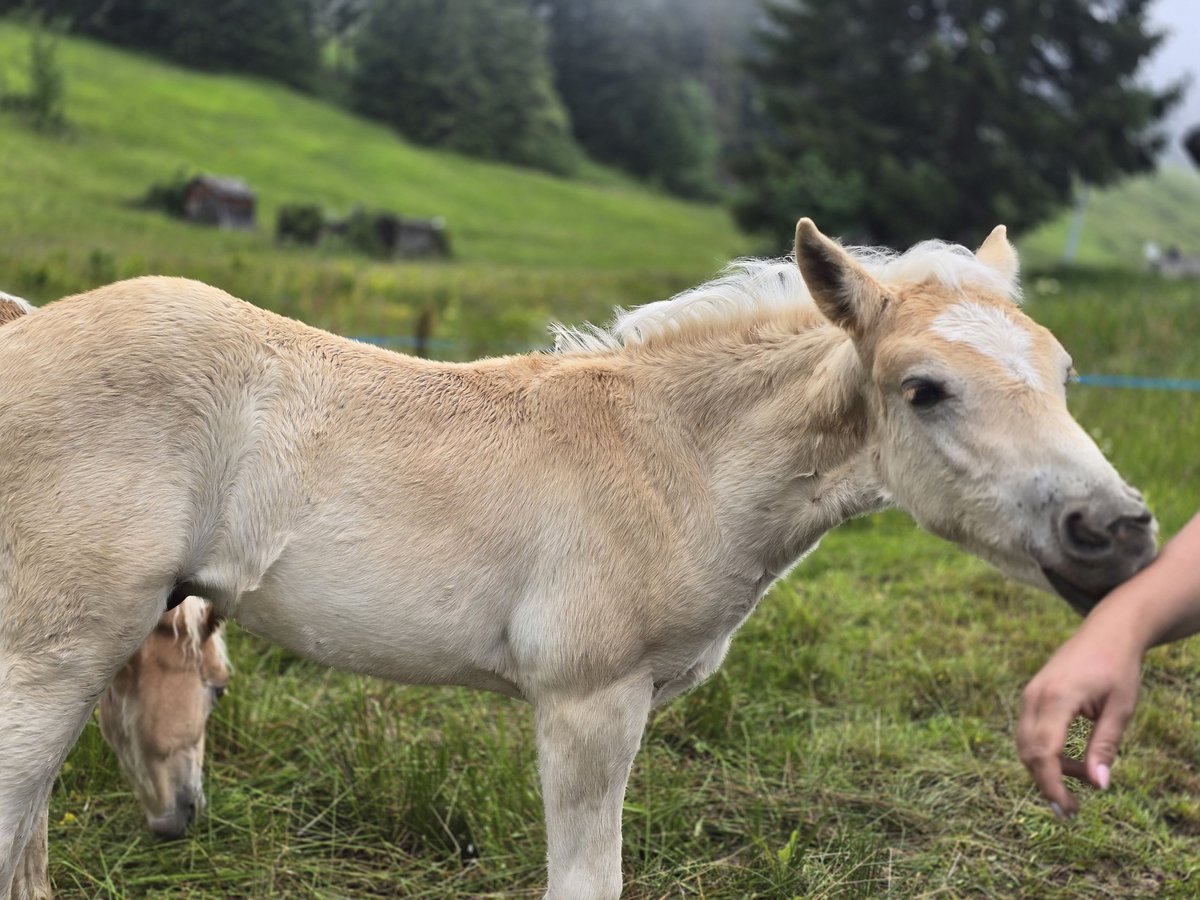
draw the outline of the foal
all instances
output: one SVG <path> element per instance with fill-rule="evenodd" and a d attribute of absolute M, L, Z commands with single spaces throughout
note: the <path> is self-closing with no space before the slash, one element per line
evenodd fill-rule
<path fill-rule="evenodd" d="M 1016 253 L 998 228 L 976 253 L 941 244 L 919 245 L 904 256 L 848 251 L 800 221 L 794 263 L 751 263 L 698 290 L 627 313 L 610 331 L 560 331 L 560 352 L 459 364 L 433 363 L 345 340 L 265 312 L 199 283 L 153 277 L 120 283 L 57 303 L 0 330 L 0 810 L 0 897 L 4 894 L 59 765 L 109 680 L 153 628 L 169 599 L 196 593 L 261 635 L 323 663 L 405 682 L 463 684 L 524 698 L 533 704 L 548 838 L 549 898 L 612 898 L 620 895 L 621 801 L 649 711 L 715 671 L 734 632 L 774 581 L 846 518 L 891 505 L 1018 579 L 1061 594 L 1081 611 L 1149 561 L 1155 550 L 1154 519 L 1065 408 L 1069 356 L 1017 307 Z"/>
<path fill-rule="evenodd" d="M 180 838 L 204 804 L 202 773 L 205 743 L 205 727 L 212 709 L 228 687 L 229 669 L 221 621 L 212 607 L 199 597 L 188 597 L 177 607 L 165 613 L 145 641 L 119 671 L 98 702 L 102 735 L 117 754 L 122 770 L 139 797 L 151 831 L 164 838 Z"/>
<path fill-rule="evenodd" d="M 202 774 L 205 725 L 214 705 L 228 687 L 229 671 L 222 621 L 210 604 L 191 596 L 163 614 L 154 630 L 115 676 L 98 704 L 102 734 L 116 753 L 125 776 L 135 788 L 151 830 L 163 837 L 180 837 L 203 803 Z M 0 326 L 32 312 L 35 308 L 24 299 L 0 292 Z"/>

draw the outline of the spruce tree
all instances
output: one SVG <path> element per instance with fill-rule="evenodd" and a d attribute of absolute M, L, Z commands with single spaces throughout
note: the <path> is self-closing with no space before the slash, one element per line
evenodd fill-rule
<path fill-rule="evenodd" d="M 576 167 L 579 155 L 572 141 L 567 116 L 555 92 L 546 52 L 544 27 L 523 0 L 376 0 L 367 14 L 356 45 L 357 66 L 352 81 L 352 101 L 360 111 L 389 123 L 412 140 L 475 155 L 567 173 Z"/>
<path fill-rule="evenodd" d="M 678 54 L 679 43 L 673 31 L 679 24 L 648 0 L 542 0 L 538 7 L 549 23 L 556 85 L 569 111 L 576 139 L 591 156 L 679 193 L 702 196 L 712 192 L 715 172 L 716 126 L 711 100 L 699 82 L 689 78 Z"/>
<path fill-rule="evenodd" d="M 742 224 L 785 241 L 798 216 L 810 215 L 830 232 L 899 246 L 930 235 L 974 243 L 999 221 L 1019 230 L 1044 220 L 1067 202 L 1078 183 L 1104 184 L 1151 166 L 1162 140 L 1152 129 L 1179 90 L 1156 91 L 1134 82 L 1136 70 L 1162 39 L 1147 25 L 1148 0 L 910 0 L 901 4 L 885 0 L 765 0 L 770 25 L 761 32 L 762 51 L 752 69 L 763 91 L 772 129 L 739 167 L 746 189 L 737 210 Z"/>

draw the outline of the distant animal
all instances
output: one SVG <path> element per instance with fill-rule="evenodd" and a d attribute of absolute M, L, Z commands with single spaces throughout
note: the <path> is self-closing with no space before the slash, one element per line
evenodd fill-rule
<path fill-rule="evenodd" d="M 321 663 L 404 682 L 470 685 L 532 703 L 547 828 L 549 898 L 616 898 L 621 892 L 621 800 L 650 710 L 709 676 L 768 587 L 845 519 L 891 505 L 1015 578 L 1058 593 L 1083 612 L 1154 556 L 1156 524 L 1139 494 L 1125 483 L 1066 409 L 1069 354 L 1018 307 L 1017 255 L 999 227 L 976 252 L 937 242 L 901 254 L 842 248 L 805 219 L 798 224 L 794 261 L 741 263 L 710 284 L 621 315 L 611 329 L 559 329 L 556 352 L 455 364 L 424 361 L 346 340 L 263 311 L 204 284 L 171 278 L 137 278 L 54 303 L 0 330 L 0 897 L 5 896 L 62 761 L 109 681 L 153 629 L 171 600 L 194 594 L 261 635 Z"/>
<path fill-rule="evenodd" d="M 101 733 L 117 755 L 124 773 L 136 791 L 152 831 L 163 837 L 180 837 L 204 802 L 202 775 L 206 724 L 215 702 L 225 692 L 230 676 L 223 635 L 224 625 L 210 605 L 194 596 L 163 614 L 156 627 L 117 674 L 99 701 Z M 50 896 L 45 814 L 27 846 L 10 895 L 14 898 Z M 32 312 L 35 308 L 24 299 L 0 292 L 0 326 Z"/>

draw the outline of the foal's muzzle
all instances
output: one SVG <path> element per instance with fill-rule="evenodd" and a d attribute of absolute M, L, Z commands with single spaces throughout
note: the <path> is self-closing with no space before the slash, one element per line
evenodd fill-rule
<path fill-rule="evenodd" d="M 1055 558 L 1042 563 L 1043 573 L 1054 589 L 1084 616 L 1109 592 L 1150 563 L 1156 554 L 1156 522 L 1138 495 L 1135 500 L 1074 502 L 1066 504 L 1060 509 L 1055 524 L 1057 551 Z"/>
<path fill-rule="evenodd" d="M 148 817 L 148 823 L 152 832 L 161 839 L 172 840 L 182 838 L 204 804 L 203 792 L 180 788 L 176 795 L 174 805 L 162 815 Z"/>

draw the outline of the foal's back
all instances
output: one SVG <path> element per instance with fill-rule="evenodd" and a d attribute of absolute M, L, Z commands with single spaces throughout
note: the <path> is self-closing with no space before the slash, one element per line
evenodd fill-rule
<path fill-rule="evenodd" d="M 0 370 L 19 373 L 0 390 L 0 460 L 24 459 L 21 478 L 66 486 L 61 503 L 43 503 L 44 490 L 15 491 L 7 500 L 14 513 L 0 527 L 59 539 L 67 522 L 74 537 L 64 537 L 61 552 L 40 552 L 45 578 L 60 559 L 73 556 L 79 610 L 133 649 L 163 607 L 147 599 L 134 620 L 95 598 L 163 597 L 183 583 L 256 631 L 320 661 L 402 680 L 456 682 L 515 693 L 513 654 L 553 645 L 555 632 L 579 628 L 578 613 L 552 605 L 557 596 L 616 593 L 645 597 L 648 590 L 599 591 L 598 580 L 661 570 L 655 538 L 668 530 L 644 526 L 662 512 L 642 473 L 643 459 L 631 444 L 633 391 L 619 363 L 545 356 L 517 357 L 464 365 L 425 362 L 346 340 L 258 309 L 213 288 L 181 279 L 143 277 L 55 303 L 0 335 Z M 630 608 L 605 620 L 636 630 L 641 611 Z M 577 563 L 583 534 L 605 536 L 587 543 L 587 568 Z M 631 643 L 623 633 L 594 646 L 624 648 Z M 525 603 L 539 610 L 537 624 L 519 613 Z M 646 556 L 647 566 L 629 566 L 630 555 Z M 631 546 L 629 534 L 649 535 Z"/>

